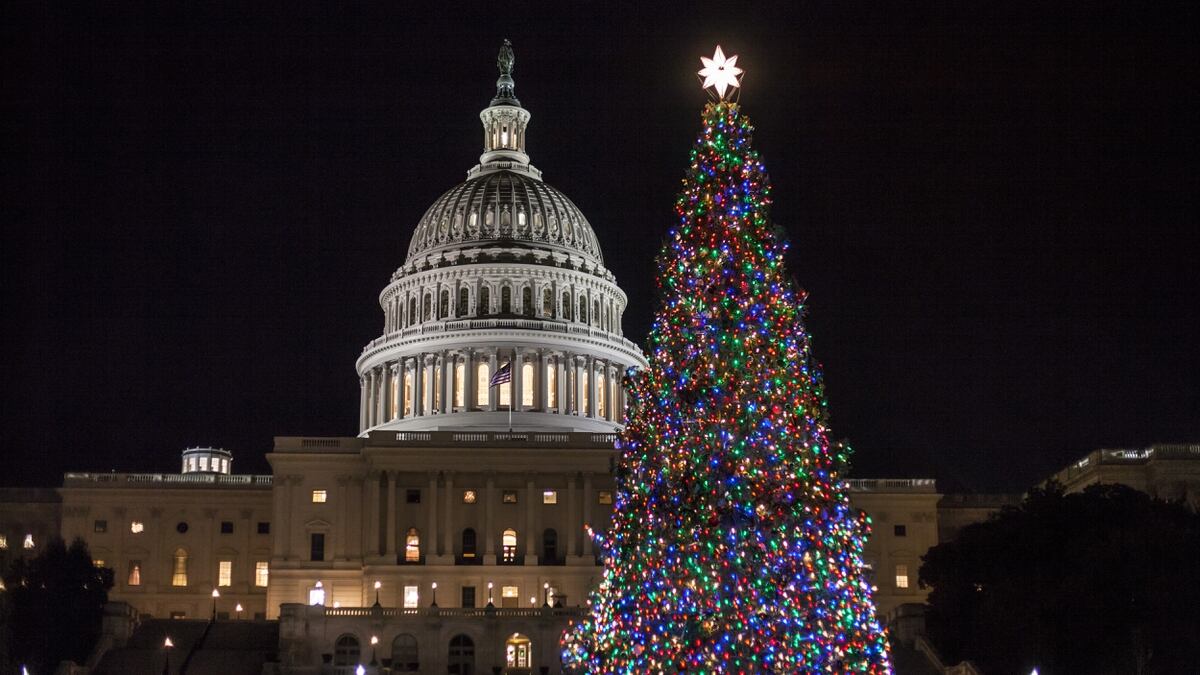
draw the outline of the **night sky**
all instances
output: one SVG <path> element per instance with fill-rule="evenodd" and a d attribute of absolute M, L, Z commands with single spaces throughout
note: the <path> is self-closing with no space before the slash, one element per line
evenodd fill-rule
<path fill-rule="evenodd" d="M 330 3 L 264 3 L 6 3 L 0 13 L 2 408 L 0 485 L 59 485 L 64 470 L 175 471 L 184 446 L 215 445 L 233 450 L 237 472 L 265 472 L 273 435 L 353 435 L 359 418 L 355 356 L 383 328 L 377 295 L 404 259 L 412 230 L 427 207 L 476 163 L 482 146 L 478 114 L 494 93 L 496 51 L 503 37 L 515 44 L 517 96 L 532 113 L 528 146 L 534 164 L 586 213 L 629 300 L 625 335 L 642 342 L 654 313 L 653 266 L 706 99 L 694 73 L 718 41 L 747 70 L 741 99 L 775 188 L 773 216 L 792 238 L 791 272 L 810 293 L 808 324 L 826 371 L 835 436 L 851 439 L 857 477 L 935 476 L 944 490 L 1020 490 L 1092 449 L 1200 440 L 1200 295 L 1197 8 L 1097 3 L 785 3 L 738 17 L 746 4 L 680 5 L 648 15 L 640 2 L 560 3 L 559 14 L 518 3 L 491 3 L 452 15 L 402 2 L 352 12 Z"/>

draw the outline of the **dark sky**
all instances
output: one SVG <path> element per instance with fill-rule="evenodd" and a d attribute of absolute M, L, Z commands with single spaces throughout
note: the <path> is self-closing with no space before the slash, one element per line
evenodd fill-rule
<path fill-rule="evenodd" d="M 515 45 L 517 94 L 533 115 L 528 144 L 533 162 L 589 216 L 629 302 L 625 333 L 642 341 L 652 317 L 653 256 L 673 219 L 672 206 L 705 98 L 693 74 L 717 41 L 747 69 L 742 99 L 775 187 L 774 217 L 792 237 L 791 272 L 811 294 L 809 327 L 826 370 L 835 434 L 853 441 L 856 476 L 936 476 L 947 489 L 1020 489 L 1093 448 L 1200 440 L 1200 301 L 1197 9 L 1163 3 L 811 3 L 755 4 L 679 5 L 647 13 L 644 2 L 562 3 L 556 13 L 518 3 L 492 3 L 451 15 L 401 2 L 353 12 L 331 3 L 88 3 L 8 2 L 0 12 L 0 78 L 3 360 L 0 485 L 58 485 L 64 470 L 176 471 L 181 448 L 206 443 L 233 449 L 239 472 L 264 472 L 272 435 L 350 435 L 356 432 L 358 396 L 354 359 L 383 326 L 376 296 L 403 260 L 412 229 L 429 204 L 464 177 L 482 149 L 477 114 L 494 92 L 496 50 L 504 36 Z"/>

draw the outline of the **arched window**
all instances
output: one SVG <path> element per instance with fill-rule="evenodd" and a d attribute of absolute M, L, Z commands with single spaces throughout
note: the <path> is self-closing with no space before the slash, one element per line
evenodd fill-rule
<path fill-rule="evenodd" d="M 458 304 L 456 314 L 459 318 L 467 314 L 469 301 L 469 293 L 468 288 L 464 287 L 459 289 L 458 298 Z"/>
<path fill-rule="evenodd" d="M 438 318 L 448 318 L 450 314 L 449 304 L 450 298 L 448 290 L 442 290 L 440 293 L 439 307 L 438 314 Z"/>
<path fill-rule="evenodd" d="M 579 301 L 579 321 L 583 323 L 587 323 L 588 321 L 587 304 L 585 296 L 580 296 Z"/>
<path fill-rule="evenodd" d="M 432 295 L 428 292 L 424 294 L 423 299 L 422 318 L 426 321 L 430 320 L 432 316 Z"/>
<path fill-rule="evenodd" d="M 593 301 L 593 311 L 592 318 L 593 322 L 600 324 L 600 303 L 598 299 Z"/>
<path fill-rule="evenodd" d="M 476 367 L 476 406 L 481 407 L 486 407 L 489 402 L 489 393 L 490 371 L 489 364 L 480 362 Z"/>
<path fill-rule="evenodd" d="M 527 223 L 526 215 L 523 211 L 519 211 L 517 221 L 519 226 L 523 226 Z"/>
<path fill-rule="evenodd" d="M 360 646 L 359 641 L 356 636 L 348 634 L 344 634 L 336 640 L 334 648 L 334 658 L 333 665 L 338 666 L 353 666 L 358 664 L 360 656 Z"/>
<path fill-rule="evenodd" d="M 553 295 L 551 289 L 547 288 L 543 292 L 543 301 L 542 314 L 546 317 L 553 317 Z"/>
<path fill-rule="evenodd" d="M 454 370 L 454 381 L 453 385 L 454 389 L 453 404 L 456 408 L 461 408 L 465 406 L 465 389 L 466 367 L 465 363 L 460 360 L 455 363 Z"/>
<path fill-rule="evenodd" d="M 410 415 L 412 408 L 414 390 L 413 379 L 413 372 L 405 367 L 403 378 L 403 408 L 400 413 L 400 416 Z"/>
<path fill-rule="evenodd" d="M 475 675 L 475 651 L 474 644 L 471 638 L 465 635 L 460 634 L 455 636 L 450 640 L 448 652 L 447 669 L 448 675 Z"/>
<path fill-rule="evenodd" d="M 569 292 L 563 292 L 562 297 L 562 303 L 561 314 L 563 319 L 570 321 L 573 315 L 572 310 L 571 296 Z"/>
<path fill-rule="evenodd" d="M 173 563 L 172 586 L 183 587 L 188 586 L 188 554 L 186 550 L 182 548 L 177 548 L 173 555 Z"/>
<path fill-rule="evenodd" d="M 477 225 L 478 221 L 478 213 L 472 212 L 469 216 L 468 222 L 470 227 L 473 228 Z"/>
<path fill-rule="evenodd" d="M 501 289 L 501 308 L 500 313 L 506 315 L 512 313 L 512 290 L 510 286 L 504 285 Z"/>
<path fill-rule="evenodd" d="M 521 375 L 522 379 L 521 386 L 521 392 L 522 406 L 531 408 L 534 404 L 534 365 L 530 362 L 526 362 L 521 367 Z"/>
<path fill-rule="evenodd" d="M 552 409 L 557 408 L 558 404 L 558 367 L 554 360 L 546 364 L 546 386 L 547 408 Z"/>
<path fill-rule="evenodd" d="M 597 374 L 597 417 L 604 419 L 608 419 L 607 401 L 608 397 L 607 386 L 607 376 L 602 368 Z"/>
<path fill-rule="evenodd" d="M 532 653 L 531 642 L 529 638 L 520 634 L 515 633 L 505 641 L 505 659 L 507 668 L 532 669 Z"/>
<path fill-rule="evenodd" d="M 515 563 L 517 558 L 517 532 L 513 529 L 505 529 L 502 534 L 502 562 L 509 563 Z"/>
<path fill-rule="evenodd" d="M 405 327 L 415 323 L 417 315 L 416 302 L 416 297 L 409 298 L 407 317 L 406 315 Z"/>
<path fill-rule="evenodd" d="M 467 528 L 463 530 L 461 539 L 462 545 L 462 557 L 465 559 L 473 559 L 476 557 L 477 543 L 477 538 L 475 530 L 471 528 Z"/>
<path fill-rule="evenodd" d="M 405 541 L 405 562 L 410 563 L 420 562 L 421 556 L 419 531 L 415 528 L 409 528 L 406 534 Z"/>
<path fill-rule="evenodd" d="M 557 547 L 558 539 L 556 530 L 552 528 L 546 528 L 543 534 L 543 540 L 542 563 L 551 563 L 556 562 L 558 558 L 557 553 Z"/>
<path fill-rule="evenodd" d="M 480 291 L 480 295 L 476 315 L 483 316 L 491 315 L 490 298 L 490 288 L 486 286 L 483 286 Z"/>
<path fill-rule="evenodd" d="M 400 634 L 392 641 L 392 672 L 419 672 L 418 644 L 416 638 L 410 634 Z"/>
<path fill-rule="evenodd" d="M 522 290 L 522 313 L 526 316 L 534 316 L 534 308 L 532 288 L 529 286 L 525 286 Z"/>

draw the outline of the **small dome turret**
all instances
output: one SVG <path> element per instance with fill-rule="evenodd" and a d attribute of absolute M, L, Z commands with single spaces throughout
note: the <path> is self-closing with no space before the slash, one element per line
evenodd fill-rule
<path fill-rule="evenodd" d="M 231 473 L 232 461 L 232 453 L 222 448 L 202 447 L 186 448 L 182 454 L 182 473 L 211 473 L 227 475 Z"/>

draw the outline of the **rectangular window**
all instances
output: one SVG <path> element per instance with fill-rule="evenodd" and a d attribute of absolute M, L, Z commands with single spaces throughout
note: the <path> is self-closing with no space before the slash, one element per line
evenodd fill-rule
<path fill-rule="evenodd" d="M 609 490 L 600 490 L 597 494 L 597 498 L 598 504 L 605 505 L 609 505 L 613 504 L 613 493 Z"/>
<path fill-rule="evenodd" d="M 558 369 L 556 364 L 551 363 L 546 365 L 547 401 L 547 407 L 552 409 L 558 406 L 557 392 L 558 384 L 557 371 Z"/>
<path fill-rule="evenodd" d="M 141 560 L 130 560 L 127 578 L 127 585 L 132 586 L 141 586 Z"/>
<path fill-rule="evenodd" d="M 135 534 L 139 534 L 144 532 L 144 523 L 141 521 L 131 521 L 130 525 L 130 529 L 131 533 Z"/>
<path fill-rule="evenodd" d="M 460 362 L 455 365 L 454 376 L 454 406 L 458 408 L 465 407 L 465 373 L 466 367 L 464 363 Z"/>
<path fill-rule="evenodd" d="M 220 525 L 220 534 L 232 534 L 234 531 L 234 525 L 232 521 L 222 521 Z"/>
<path fill-rule="evenodd" d="M 312 503 L 327 503 L 327 491 L 323 489 L 319 490 L 313 490 L 311 494 L 311 499 Z"/>
<path fill-rule="evenodd" d="M 270 534 L 270 522 L 257 522 L 257 534 L 263 535 Z"/>
<path fill-rule="evenodd" d="M 94 533 L 107 533 L 107 520 L 94 520 Z"/>
<path fill-rule="evenodd" d="M 93 563 L 96 568 L 104 568 L 106 565 L 104 559 L 93 559 Z"/>
<path fill-rule="evenodd" d="M 324 561 L 325 537 L 324 533 L 312 533 L 310 539 L 310 561 Z"/>
<path fill-rule="evenodd" d="M 522 382 L 521 389 L 522 405 L 528 408 L 534 406 L 534 365 L 531 363 L 526 363 L 521 366 Z"/>
<path fill-rule="evenodd" d="M 557 490 L 543 490 L 543 504 L 557 504 Z"/>
<path fill-rule="evenodd" d="M 907 565 L 903 564 L 898 564 L 896 567 L 896 588 L 901 589 L 905 589 L 909 587 L 908 570 Z"/>
<path fill-rule="evenodd" d="M 169 614 L 169 618 L 173 620 L 182 620 L 187 618 L 186 612 L 178 611 L 171 611 Z"/>
<path fill-rule="evenodd" d="M 3 534 L 0 534 L 0 550 L 7 550 L 8 548 L 7 536 Z"/>
<path fill-rule="evenodd" d="M 502 503 L 509 504 L 515 504 L 518 502 L 517 491 L 515 490 L 504 490 L 502 494 Z"/>
<path fill-rule="evenodd" d="M 894 536 L 899 537 L 905 537 L 907 533 L 906 530 L 906 525 L 899 524 L 894 526 Z"/>
<path fill-rule="evenodd" d="M 461 590 L 461 606 L 464 608 L 475 608 L 475 594 L 476 590 L 474 586 L 464 586 Z"/>
<path fill-rule="evenodd" d="M 264 588 L 268 586 L 269 578 L 269 563 L 266 561 L 257 561 L 255 564 L 255 586 Z"/>
<path fill-rule="evenodd" d="M 35 546 L 34 539 L 32 534 L 26 534 L 24 539 L 23 546 L 24 549 L 33 549 Z"/>
<path fill-rule="evenodd" d="M 228 560 L 219 560 L 218 579 L 218 587 L 227 587 L 232 585 L 232 561 Z"/>
<path fill-rule="evenodd" d="M 403 593 L 403 608 L 415 608 L 419 607 L 419 587 L 405 585 Z"/>
<path fill-rule="evenodd" d="M 464 490 L 462 500 L 463 504 L 472 504 L 476 503 L 477 495 L 476 490 Z"/>
<path fill-rule="evenodd" d="M 502 586 L 502 600 L 501 607 L 519 607 L 518 586 Z"/>
<path fill-rule="evenodd" d="M 421 491 L 418 489 L 406 489 L 406 503 L 411 504 L 419 504 L 421 500 Z"/>

